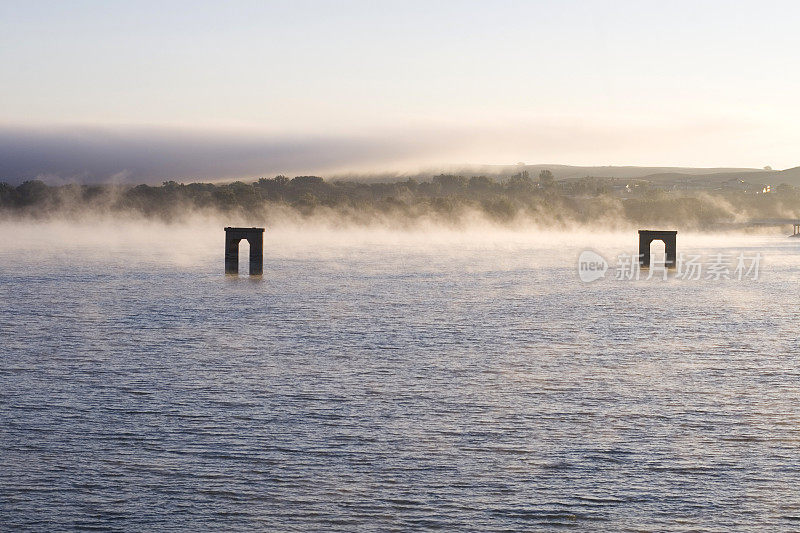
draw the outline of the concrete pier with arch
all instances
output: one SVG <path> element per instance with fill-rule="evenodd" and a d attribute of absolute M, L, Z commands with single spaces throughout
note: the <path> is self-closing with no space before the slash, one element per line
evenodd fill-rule
<path fill-rule="evenodd" d="M 640 268 L 650 268 L 650 246 L 653 240 L 659 240 L 665 243 L 665 266 L 668 268 L 676 268 L 677 264 L 676 237 L 677 231 L 673 230 L 639 230 L 639 262 Z"/>
<path fill-rule="evenodd" d="M 249 228 L 235 227 L 225 227 L 226 236 L 225 241 L 225 273 L 233 275 L 238 273 L 239 244 L 242 239 L 247 240 L 250 246 L 249 257 L 249 275 L 262 275 L 263 271 L 263 234 L 266 228 L 261 228 L 253 227 Z"/>

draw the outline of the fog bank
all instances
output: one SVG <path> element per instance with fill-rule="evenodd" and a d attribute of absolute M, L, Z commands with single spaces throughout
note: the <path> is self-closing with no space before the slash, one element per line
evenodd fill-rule
<path fill-rule="evenodd" d="M 131 220 L 187 223 L 197 219 L 216 219 L 223 225 L 259 226 L 374 227 L 408 230 L 438 226 L 456 229 L 488 226 L 515 229 L 579 229 L 610 230 L 649 227 L 667 227 L 684 231 L 718 231 L 765 227 L 764 220 L 775 226 L 788 225 L 800 218 L 800 189 L 785 184 L 762 194 L 762 188 L 736 180 L 709 190 L 669 190 L 646 182 L 590 178 L 557 181 L 547 169 L 534 178 L 526 170 L 500 180 L 489 176 L 438 175 L 427 181 L 411 180 L 384 182 L 327 181 L 315 176 L 263 178 L 251 183 L 237 182 L 226 184 L 165 182 L 162 186 L 86 185 L 49 186 L 36 180 L 14 187 L 0 182 L 0 219 L 61 220 Z"/>

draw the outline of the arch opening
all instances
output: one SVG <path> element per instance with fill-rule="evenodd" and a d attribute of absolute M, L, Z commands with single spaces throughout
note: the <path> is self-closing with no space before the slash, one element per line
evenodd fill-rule
<path fill-rule="evenodd" d="M 655 239 L 651 241 L 649 248 L 650 254 L 650 262 L 648 266 L 652 268 L 664 268 L 666 264 L 666 243 L 660 239 Z"/>
<path fill-rule="evenodd" d="M 251 247 L 249 241 L 246 239 L 241 239 L 238 243 L 238 265 L 249 265 L 250 249 Z"/>

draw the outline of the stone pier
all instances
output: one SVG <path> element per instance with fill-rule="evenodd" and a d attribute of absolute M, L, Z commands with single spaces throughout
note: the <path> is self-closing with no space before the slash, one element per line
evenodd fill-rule
<path fill-rule="evenodd" d="M 225 243 L 225 273 L 233 275 L 238 274 L 239 243 L 243 239 L 248 241 L 250 246 L 249 259 L 249 275 L 262 275 L 263 271 L 263 234 L 266 228 L 261 228 L 253 227 L 249 228 L 233 227 L 225 227 L 226 236 Z"/>
<path fill-rule="evenodd" d="M 661 240 L 665 245 L 665 253 L 666 257 L 665 264 L 666 268 L 676 268 L 677 264 L 676 239 L 677 231 L 647 230 L 639 230 L 639 264 L 641 268 L 650 268 L 650 246 L 653 240 Z"/>

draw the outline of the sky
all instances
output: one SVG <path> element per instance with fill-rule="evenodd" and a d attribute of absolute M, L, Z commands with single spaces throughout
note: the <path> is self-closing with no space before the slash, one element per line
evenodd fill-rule
<path fill-rule="evenodd" d="M 254 177 L 282 173 L 405 171 L 444 165 L 528 163 L 532 164 L 793 167 L 800 165 L 800 33 L 800 2 L 632 1 L 286 1 L 12 1 L 0 0 L 0 181 L 46 176 L 92 181 Z"/>

